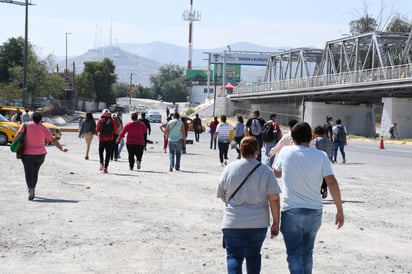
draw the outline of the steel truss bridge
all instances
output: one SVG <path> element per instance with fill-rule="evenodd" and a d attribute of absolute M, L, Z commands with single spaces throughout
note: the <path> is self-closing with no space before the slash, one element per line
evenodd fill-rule
<path fill-rule="evenodd" d="M 263 83 L 249 85 L 240 85 L 228 96 L 232 100 L 245 100 L 265 98 L 277 98 L 299 96 L 304 96 L 306 100 L 330 102 L 380 103 L 382 97 L 389 97 L 412 98 L 412 33 L 396 33 L 374 32 L 362 34 L 357 36 L 347 37 L 327 42 L 324 50 L 309 48 L 299 48 L 271 54 L 268 61 Z"/>

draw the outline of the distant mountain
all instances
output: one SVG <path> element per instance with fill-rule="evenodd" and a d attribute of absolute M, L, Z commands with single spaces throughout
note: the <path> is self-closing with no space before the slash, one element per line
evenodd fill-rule
<path fill-rule="evenodd" d="M 175 64 L 186 67 L 188 59 L 188 48 L 178 46 L 162 42 L 152 42 L 150 43 L 143 43 L 139 44 L 135 43 L 119 43 L 117 46 L 125 51 L 136 54 L 143 57 L 151 59 L 164 64 Z M 223 52 L 224 50 L 228 50 L 228 46 L 224 47 L 211 49 L 193 49 L 192 64 L 192 68 L 203 68 L 207 67 L 207 60 L 203 60 L 207 58 L 206 52 Z M 259 46 L 248 42 L 239 42 L 230 45 L 230 49 L 236 51 L 248 51 L 271 52 L 278 52 L 281 48 Z"/>
<path fill-rule="evenodd" d="M 81 73 L 84 68 L 84 62 L 89 61 L 101 61 L 105 58 L 111 59 L 116 67 L 115 70 L 119 83 L 130 83 L 130 76 L 133 72 L 132 80 L 133 84 L 137 85 L 140 84 L 144 86 L 150 86 L 150 76 L 158 73 L 162 64 L 153 60 L 136 55 L 116 47 L 101 47 L 103 48 L 93 49 L 88 51 L 84 54 L 73 58 L 68 59 L 69 64 L 76 63 L 76 73 Z M 65 65 L 64 62 L 60 62 L 59 65 L 62 69 Z"/>
<path fill-rule="evenodd" d="M 150 76 L 159 72 L 159 68 L 164 65 L 171 64 L 186 67 L 188 58 L 188 49 L 183 47 L 161 42 L 154 42 L 150 43 L 120 43 L 113 47 L 103 47 L 96 49 L 92 49 L 82 55 L 68 59 L 69 64 L 76 63 L 76 72 L 79 73 L 83 71 L 85 61 L 101 61 L 106 57 L 112 60 L 115 65 L 119 83 L 130 83 L 130 74 L 133 73 L 133 84 L 140 84 L 144 86 L 150 86 Z M 193 49 L 192 66 L 195 69 L 207 69 L 207 61 L 205 52 L 222 52 L 228 49 L 228 45 L 224 47 L 211 49 Z M 266 47 L 257 45 L 247 42 L 239 42 L 230 45 L 230 50 L 239 51 L 277 52 L 285 49 Z M 245 82 L 252 82 L 261 81 L 264 75 L 265 67 L 259 67 L 243 66 L 241 78 Z M 64 68 L 66 61 L 59 61 L 60 68 Z"/>

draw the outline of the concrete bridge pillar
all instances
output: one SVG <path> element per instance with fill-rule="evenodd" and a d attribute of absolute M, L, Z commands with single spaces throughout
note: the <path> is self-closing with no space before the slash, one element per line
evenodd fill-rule
<path fill-rule="evenodd" d="M 323 126 L 326 121 L 326 116 L 333 117 L 334 125 L 337 119 L 341 119 L 343 124 L 347 129 L 350 134 L 360 135 L 370 137 L 375 137 L 376 135 L 374 106 L 370 104 L 347 105 L 341 104 L 328 104 L 321 102 L 305 102 L 303 119 L 310 124 L 312 128 L 313 128 L 319 125 Z"/>
<path fill-rule="evenodd" d="M 389 138 L 390 136 L 389 130 L 391 125 L 395 122 L 397 123 L 397 129 L 398 135 L 397 137 L 401 139 L 412 138 L 412 125 L 411 121 L 412 117 L 412 100 L 405 98 L 383 97 L 382 101 L 384 105 L 383 108 L 381 123 L 380 136 L 384 136 L 385 138 Z"/>

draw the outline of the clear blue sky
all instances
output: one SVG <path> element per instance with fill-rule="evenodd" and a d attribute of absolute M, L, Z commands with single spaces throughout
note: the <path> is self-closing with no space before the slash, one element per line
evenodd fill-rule
<path fill-rule="evenodd" d="M 384 7 L 383 20 L 396 12 L 412 20 L 412 0 L 312 0 L 279 1 L 273 0 L 193 0 L 193 8 L 201 13 L 201 21 L 194 22 L 193 47 L 197 49 L 208 49 L 222 47 L 232 43 L 244 41 L 268 47 L 312 47 L 323 48 L 326 41 L 336 39 L 349 32 L 348 22 L 363 16 L 365 5 L 368 9 L 368 14 L 376 18 Z M 190 9 L 190 0 L 66 0 L 30 0 L 35 5 L 29 7 L 29 41 L 36 46 L 41 57 L 50 54 L 65 56 L 65 33 L 73 33 L 68 36 L 68 55 L 72 56 L 81 54 L 97 46 L 108 46 L 112 40 L 112 46 L 118 43 L 144 43 L 159 41 L 188 47 L 188 22 L 182 20 L 182 12 Z M 0 2 L 0 45 L 12 37 L 24 36 L 24 23 L 25 7 Z M 110 40 L 110 28 L 113 36 Z"/>

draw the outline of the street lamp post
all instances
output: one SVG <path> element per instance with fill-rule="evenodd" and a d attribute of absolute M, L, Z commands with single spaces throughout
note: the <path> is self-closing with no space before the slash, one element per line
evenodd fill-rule
<path fill-rule="evenodd" d="M 66 32 L 65 35 L 65 54 L 66 52 L 65 59 L 65 74 L 67 74 L 68 70 L 68 37 L 67 39 L 68 35 L 73 34 L 69 32 Z"/>
<path fill-rule="evenodd" d="M 131 73 L 130 76 L 130 83 L 129 98 L 129 108 L 131 107 L 131 103 L 132 91 L 132 85 L 133 77 L 133 73 Z"/>
<path fill-rule="evenodd" d="M 22 102 L 24 107 L 26 102 L 25 98 L 27 85 L 27 76 L 28 56 L 28 6 L 34 4 L 30 3 L 29 4 L 29 0 L 25 0 L 25 2 L 16 1 L 10 0 L 0 0 L 0 2 L 5 3 L 13 4 L 23 6 L 25 6 L 25 35 L 24 50 L 23 71 L 23 102 Z"/>
<path fill-rule="evenodd" d="M 213 114 L 214 118 L 216 116 L 215 111 L 216 105 L 217 93 L 216 95 L 217 91 L 217 71 L 215 71 L 214 78 L 214 93 L 213 108 Z"/>

